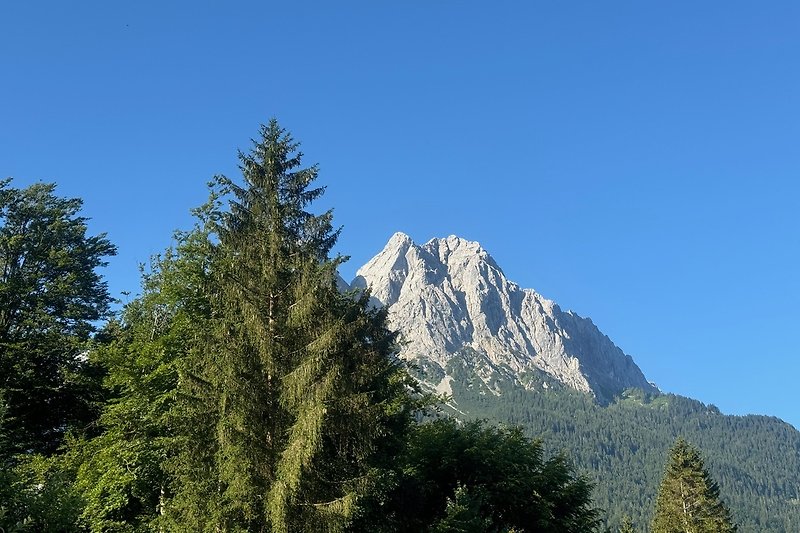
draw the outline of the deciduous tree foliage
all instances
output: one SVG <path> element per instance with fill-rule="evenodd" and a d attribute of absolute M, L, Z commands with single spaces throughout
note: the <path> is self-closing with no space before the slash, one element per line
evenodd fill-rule
<path fill-rule="evenodd" d="M 80 356 L 93 329 L 93 322 L 106 316 L 111 299 L 97 269 L 105 265 L 104 258 L 115 254 L 115 248 L 104 235 L 88 236 L 86 218 L 78 216 L 82 200 L 61 198 L 55 195 L 55 185 L 38 183 L 24 189 L 10 187 L 10 180 L 0 181 L 0 386 L 7 405 L 6 430 L 14 435 L 10 451 L 52 453 L 58 446 L 67 427 L 90 419 L 92 384 L 87 382 L 84 361 Z"/>
<path fill-rule="evenodd" d="M 101 435 L 86 441 L 73 441 L 70 452 L 76 462 L 76 488 L 84 500 L 81 523 L 92 531 L 117 531 L 163 529 L 162 517 L 171 490 L 166 465 L 178 444 L 178 434 L 171 419 L 177 393 L 179 367 L 205 334 L 209 314 L 208 300 L 205 294 L 211 246 L 202 216 L 199 224 L 193 231 L 175 234 L 176 245 L 152 260 L 151 269 L 143 278 L 143 294 L 126 305 L 118 320 L 110 323 L 103 332 L 108 341 L 91 355 L 109 370 L 105 382 L 111 396 L 100 417 Z"/>
<path fill-rule="evenodd" d="M 79 216 L 82 200 L 57 197 L 54 184 L 38 183 L 23 189 L 12 188 L 9 180 L 0 181 L 0 526 L 9 529 L 23 525 L 44 530 L 64 529 L 79 506 L 70 489 L 70 481 L 59 468 L 38 454 L 52 455 L 62 443 L 66 431 L 72 428 L 83 430 L 96 418 L 96 404 L 101 401 L 100 373 L 84 356 L 96 321 L 106 317 L 111 299 L 97 269 L 105 265 L 104 258 L 115 254 L 115 248 L 103 235 L 89 236 L 85 218 Z"/>
<path fill-rule="evenodd" d="M 470 422 L 461 427 L 454 419 L 444 419 L 417 426 L 405 452 L 397 461 L 398 472 L 391 489 L 362 517 L 357 530 L 379 532 L 470 531 L 498 532 L 517 531 L 553 532 L 574 531 L 588 532 L 599 531 L 599 513 L 591 504 L 591 484 L 576 473 L 563 454 L 545 459 L 540 442 L 526 438 L 518 428 L 506 429 L 487 426 L 480 422 Z"/>
<path fill-rule="evenodd" d="M 668 462 L 658 495 L 652 527 L 653 533 L 725 533 L 737 531 L 732 521 L 729 510 L 720 499 L 718 485 L 711 478 L 705 468 L 698 450 L 680 437 L 671 448 Z"/>

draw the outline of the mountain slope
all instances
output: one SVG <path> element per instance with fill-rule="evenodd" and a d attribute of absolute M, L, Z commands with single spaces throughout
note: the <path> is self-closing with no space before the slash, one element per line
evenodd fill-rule
<path fill-rule="evenodd" d="M 462 419 L 484 418 L 523 426 L 531 436 L 541 437 L 550 452 L 564 451 L 596 482 L 594 501 L 607 512 L 609 526 L 614 529 L 625 514 L 633 517 L 639 531 L 647 530 L 668 449 L 678 435 L 700 447 L 711 471 L 743 532 L 777 532 L 800 531 L 800 432 L 779 419 L 761 416 L 728 416 L 695 400 L 662 393 L 647 381 L 631 358 L 614 345 L 590 320 L 562 310 L 553 302 L 506 279 L 501 269 L 479 244 L 451 236 L 418 246 L 400 232 L 391 238 L 384 249 L 358 271 L 353 287 L 370 287 L 376 304 L 388 307 L 390 323 L 402 333 L 402 356 L 415 363 L 417 376 L 431 387 L 450 395 L 449 410 Z"/>
<path fill-rule="evenodd" d="M 456 416 L 463 419 L 485 419 L 522 426 L 530 436 L 541 438 L 550 453 L 564 451 L 596 484 L 593 498 L 596 505 L 604 509 L 613 532 L 625 515 L 632 517 L 639 531 L 645 531 L 651 520 L 658 488 L 671 444 L 680 435 L 699 447 L 713 478 L 719 483 L 722 497 L 730 507 L 742 533 L 800 532 L 800 433 L 790 425 L 774 417 L 724 415 L 716 408 L 691 399 L 669 394 L 648 394 L 631 389 L 612 405 L 600 406 L 586 395 L 568 389 L 541 391 L 526 390 L 515 383 L 501 381 L 494 384 L 502 393 L 496 396 L 489 394 L 482 382 L 475 379 L 467 362 L 453 360 L 450 366 L 452 394 L 458 409 Z"/>
<path fill-rule="evenodd" d="M 601 403 L 608 403 L 625 389 L 633 387 L 655 392 L 631 357 L 625 354 L 588 319 L 569 311 L 563 312 L 558 305 L 529 289 L 523 289 L 507 279 L 498 265 L 478 243 L 451 236 L 444 239 L 434 239 L 421 246 L 416 245 L 406 234 L 396 233 L 381 252 L 359 270 L 351 286 L 359 288 L 370 287 L 374 298 L 388 308 L 390 323 L 402 333 L 404 357 L 426 368 L 432 386 L 446 389 L 449 378 L 446 371 L 448 360 L 467 349 L 476 354 L 477 375 L 490 379 L 500 373 L 517 380 L 526 388 L 549 387 L 553 381 L 593 396 Z M 524 379 L 524 375 L 540 375 L 544 380 Z"/>

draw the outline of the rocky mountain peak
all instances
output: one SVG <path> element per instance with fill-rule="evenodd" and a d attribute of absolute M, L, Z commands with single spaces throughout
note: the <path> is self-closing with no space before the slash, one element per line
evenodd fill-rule
<path fill-rule="evenodd" d="M 411 238 L 406 234 L 402 232 L 395 232 L 386 244 L 385 249 L 408 247 L 414 244 Z"/>
<path fill-rule="evenodd" d="M 470 264 L 477 266 L 482 263 L 502 273 L 502 271 L 495 261 L 478 242 L 465 239 L 452 235 L 446 238 L 434 238 L 421 247 L 434 256 L 442 263 L 456 269 L 463 268 Z"/>
<path fill-rule="evenodd" d="M 390 324 L 401 332 L 403 342 L 402 355 L 434 370 L 437 382 L 429 385 L 440 388 L 448 382 L 448 368 L 468 356 L 477 375 L 487 383 L 499 372 L 530 386 L 521 376 L 542 373 L 558 383 L 593 395 L 602 403 L 629 387 L 653 390 L 631 358 L 614 345 L 590 320 L 571 312 L 564 312 L 553 302 L 506 279 L 503 271 L 479 243 L 455 236 L 433 239 L 419 247 L 404 233 L 395 233 L 380 253 L 359 269 L 351 286 L 361 288 L 370 287 L 375 302 L 388 307 Z"/>

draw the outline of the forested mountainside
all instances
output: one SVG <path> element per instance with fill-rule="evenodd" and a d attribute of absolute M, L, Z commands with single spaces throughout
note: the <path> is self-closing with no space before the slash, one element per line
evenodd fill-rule
<path fill-rule="evenodd" d="M 359 269 L 351 285 L 359 289 L 369 287 L 375 304 L 387 308 L 391 325 L 401 333 L 401 355 L 415 366 L 415 375 L 425 389 L 451 396 L 445 410 L 455 417 L 521 425 L 530 437 L 541 437 L 548 452 L 563 451 L 596 482 L 593 501 L 607 512 L 609 525 L 616 528 L 626 514 L 641 531 L 650 525 L 669 446 L 681 436 L 701 449 L 742 531 L 800 531 L 800 432 L 779 419 L 761 416 L 731 417 L 697 401 L 661 392 L 649 383 L 630 355 L 626 354 L 592 322 L 507 279 L 500 266 L 479 243 L 453 236 L 433 239 L 419 246 L 403 233 L 396 233 L 376 256 Z"/>
<path fill-rule="evenodd" d="M 716 408 L 688 398 L 669 394 L 651 394 L 633 389 L 626 391 L 613 403 L 607 406 L 598 405 L 591 397 L 563 386 L 529 389 L 501 377 L 487 385 L 469 365 L 475 354 L 467 352 L 460 358 L 453 358 L 448 368 L 452 396 L 446 411 L 464 420 L 481 419 L 522 426 L 529 436 L 540 437 L 549 452 L 564 451 L 574 462 L 578 470 L 587 472 L 595 483 L 594 503 L 606 511 L 610 526 L 617 527 L 625 514 L 632 518 L 637 531 L 645 531 L 651 522 L 656 496 L 670 445 L 681 435 L 701 449 L 710 473 L 719 484 L 722 496 L 743 532 L 779 532 L 800 531 L 800 433 L 790 425 L 774 417 L 724 415 Z M 547 375 L 527 375 L 528 380 L 543 383 Z"/>

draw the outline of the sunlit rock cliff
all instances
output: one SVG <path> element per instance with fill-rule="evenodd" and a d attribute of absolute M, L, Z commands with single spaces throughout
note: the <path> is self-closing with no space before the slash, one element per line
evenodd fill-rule
<path fill-rule="evenodd" d="M 625 354 L 588 319 L 569 311 L 562 311 L 557 304 L 506 279 L 502 270 L 480 244 L 454 236 L 431 240 L 420 247 L 403 233 L 395 233 L 382 251 L 360 269 L 351 285 L 355 288 L 370 287 L 372 296 L 389 310 L 390 325 L 401 332 L 401 355 L 425 370 L 424 375 L 429 386 L 445 393 L 449 391 L 449 370 L 456 364 L 465 365 L 494 392 L 492 383 L 499 377 L 513 380 L 528 388 L 566 386 L 592 395 L 601 403 L 606 403 L 626 388 L 635 387 L 650 391 L 656 390 L 646 379 L 631 357 Z"/>

